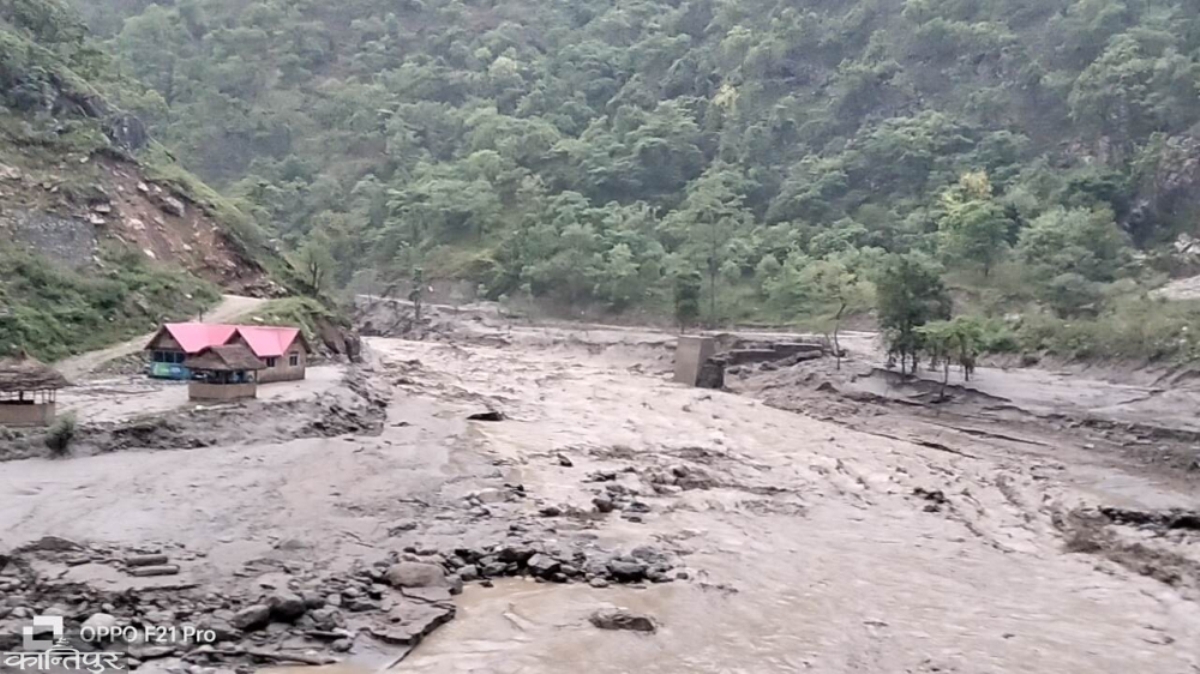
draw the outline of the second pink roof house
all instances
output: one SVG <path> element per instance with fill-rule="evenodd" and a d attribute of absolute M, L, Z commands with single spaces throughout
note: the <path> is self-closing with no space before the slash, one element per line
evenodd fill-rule
<path fill-rule="evenodd" d="M 192 373 L 182 366 L 187 357 L 198 355 L 213 347 L 231 344 L 244 344 L 262 361 L 264 368 L 257 373 L 257 380 L 262 383 L 305 379 L 307 358 L 311 350 L 299 328 L 192 323 L 165 323 L 145 348 L 150 354 L 150 376 L 155 378 L 192 379 Z"/>

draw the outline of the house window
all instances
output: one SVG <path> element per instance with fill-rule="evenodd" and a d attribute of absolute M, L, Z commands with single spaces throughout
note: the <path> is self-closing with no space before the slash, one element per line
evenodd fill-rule
<path fill-rule="evenodd" d="M 299 356 L 296 352 L 289 355 L 289 366 L 294 367 L 299 366 Z"/>
<path fill-rule="evenodd" d="M 277 364 L 277 357 L 268 357 L 266 360 L 266 366 L 269 368 L 275 368 Z"/>
<path fill-rule="evenodd" d="M 152 355 L 152 361 L 156 363 L 177 364 L 183 363 L 186 359 L 186 354 L 181 352 L 165 351 L 154 351 Z"/>

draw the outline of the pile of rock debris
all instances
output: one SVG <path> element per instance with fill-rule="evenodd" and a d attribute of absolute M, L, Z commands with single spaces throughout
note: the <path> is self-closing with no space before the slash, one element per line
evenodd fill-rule
<path fill-rule="evenodd" d="M 429 549 L 392 552 L 372 563 L 356 562 L 350 571 L 331 574 L 276 560 L 255 560 L 222 584 L 196 582 L 186 567 L 202 567 L 203 552 L 130 550 L 85 545 L 49 536 L 0 557 L 0 651 L 20 650 L 22 629 L 37 615 L 62 616 L 68 645 L 83 652 L 118 652 L 130 669 L 147 668 L 197 674 L 247 670 L 264 663 L 330 664 L 354 653 L 364 638 L 376 640 L 402 658 L 428 634 L 456 616 L 452 597 L 462 592 L 465 583 L 477 582 L 490 588 L 493 578 L 521 576 L 541 582 L 587 582 L 598 588 L 614 583 L 667 582 L 688 577 L 684 571 L 671 574 L 673 565 L 666 553 L 645 545 L 624 555 L 602 555 L 577 548 L 563 551 L 539 542 L 515 543 L 511 540 L 445 552 Z M 113 586 L 79 580 L 70 571 L 90 568 L 115 570 L 132 582 Z M 135 638 L 95 639 L 97 629 L 126 628 Z M 170 569 L 172 573 L 144 574 L 146 568 Z"/>

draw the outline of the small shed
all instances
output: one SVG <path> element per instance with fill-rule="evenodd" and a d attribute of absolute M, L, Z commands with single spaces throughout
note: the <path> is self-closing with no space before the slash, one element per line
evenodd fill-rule
<path fill-rule="evenodd" d="M 70 385 L 60 373 L 22 352 L 18 357 L 0 358 L 0 426 L 21 427 L 39 427 L 53 424 L 56 412 L 56 395 L 58 390 Z"/>
<path fill-rule="evenodd" d="M 223 401 L 257 398 L 257 372 L 266 366 L 247 346 L 240 344 L 206 347 L 196 355 L 188 358 L 183 364 L 195 377 L 189 384 L 189 399 L 194 400 Z"/>

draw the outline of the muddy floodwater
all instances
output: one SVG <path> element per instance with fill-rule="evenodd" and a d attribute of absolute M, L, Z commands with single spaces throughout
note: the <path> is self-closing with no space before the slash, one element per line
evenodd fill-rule
<path fill-rule="evenodd" d="M 991 442 L 965 433 L 922 442 L 922 422 L 856 407 L 854 419 L 777 409 L 758 396 L 687 388 L 669 382 L 671 336 L 646 332 L 523 328 L 503 331 L 504 344 L 441 343 L 369 338 L 373 367 L 393 393 L 381 434 L 179 451 L 125 452 L 56 463 L 37 459 L 0 464 L 0 535 L 17 542 L 51 534 L 130 545 L 174 541 L 205 553 L 190 572 L 218 584 L 249 560 L 266 555 L 336 570 L 410 544 L 450 550 L 476 537 L 504 534 L 512 521 L 535 527 L 546 544 L 584 541 L 592 550 L 620 552 L 648 544 L 672 556 L 671 582 L 600 586 L 510 578 L 468 585 L 454 600 L 458 613 L 393 666 L 393 671 L 530 673 L 861 672 L 1200 673 L 1200 609 L 1195 602 L 1196 539 L 1104 524 L 1084 546 L 1070 529 L 1074 514 L 1109 505 L 1143 509 L 1197 508 L 1197 492 L 1151 474 L 1075 457 L 1085 450 L 1060 436 L 1040 437 L 1032 426 L 991 433 L 1011 440 Z M 651 617 L 659 627 L 653 634 L 596 629 L 588 617 L 613 606 Z M 391 661 L 360 639 L 344 664 L 303 672 L 374 672 Z M 517 484 L 524 497 L 486 515 L 454 505 Z M 597 514 L 592 503 L 605 493 L 636 493 L 643 510 Z M 1175 574 L 1148 572 L 1125 554 L 1137 548 Z M 500 421 L 466 420 L 483 409 L 502 412 Z"/>

